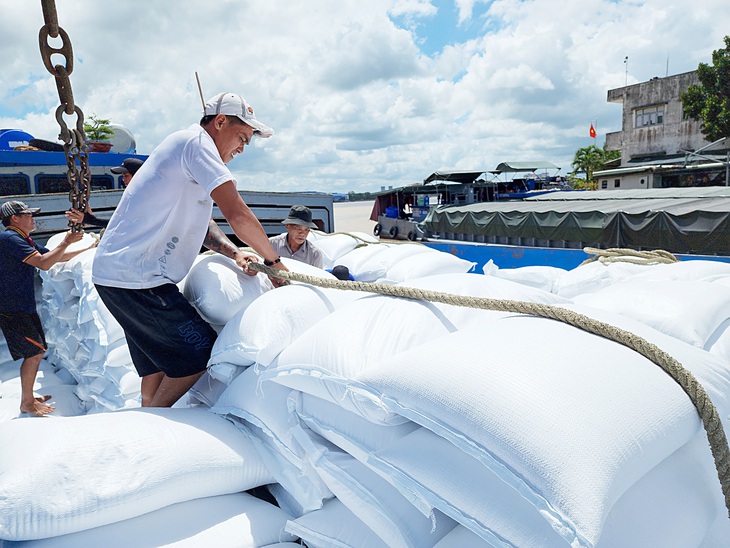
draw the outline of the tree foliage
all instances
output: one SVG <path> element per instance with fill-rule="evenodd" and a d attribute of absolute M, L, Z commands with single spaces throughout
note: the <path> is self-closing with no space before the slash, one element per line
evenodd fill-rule
<path fill-rule="evenodd" d="M 349 191 L 348 196 L 349 201 L 358 201 L 369 200 L 374 198 L 375 194 L 370 192 L 359 192 Z"/>
<path fill-rule="evenodd" d="M 580 173 L 585 174 L 585 185 L 590 188 L 593 182 L 593 172 L 605 167 L 608 162 L 620 157 L 620 151 L 609 151 L 604 148 L 599 148 L 593 144 L 587 147 L 578 149 L 575 153 L 574 158 L 572 163 L 573 169 L 571 180 L 572 185 L 575 187 L 578 182 L 575 176 Z"/>
<path fill-rule="evenodd" d="M 84 123 L 84 131 L 88 141 L 107 141 L 113 136 L 115 132 L 110 126 L 110 120 L 97 117 L 94 113 Z"/>
<path fill-rule="evenodd" d="M 712 66 L 700 62 L 697 71 L 700 84 L 690 86 L 680 97 L 686 115 L 702 122 L 701 131 L 708 141 L 715 141 L 724 137 L 730 137 L 730 36 L 724 36 L 725 48 L 716 50 L 712 54 Z"/>

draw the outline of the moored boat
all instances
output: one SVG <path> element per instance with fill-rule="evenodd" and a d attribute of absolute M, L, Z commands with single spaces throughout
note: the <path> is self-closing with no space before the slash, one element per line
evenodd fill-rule
<path fill-rule="evenodd" d="M 25 202 L 31 207 L 40 207 L 42 211 L 37 217 L 37 227 L 32 236 L 42 244 L 55 234 L 67 230 L 69 225 L 63 213 L 70 208 L 66 158 L 60 144 L 36 139 L 22 130 L 0 130 L 0 200 L 16 199 Z M 308 206 L 312 210 L 313 220 L 323 232 L 334 231 L 333 197 L 325 193 L 239 191 L 242 196 L 269 235 L 275 235 L 284 231 L 280 221 L 285 218 L 291 206 L 299 204 Z M 137 154 L 130 142 L 134 143 L 132 135 L 122 128 L 119 134 L 125 136 L 122 147 L 123 152 L 117 152 L 114 146 L 107 152 L 90 152 L 88 156 L 91 178 L 90 207 L 99 218 L 110 218 L 120 199 L 123 191 L 121 176 L 110 170 L 120 165 L 127 158 L 147 159 L 147 155 Z M 212 215 L 224 232 L 235 241 L 239 243 L 220 211 L 215 207 Z"/>
<path fill-rule="evenodd" d="M 477 172 L 467 172 L 459 183 L 443 183 L 443 187 L 424 185 L 407 186 L 381 193 L 376 197 L 370 219 L 378 221 L 373 232 L 383 238 L 406 238 L 482 263 L 484 258 L 498 258 L 505 268 L 535 264 L 575 267 L 586 258 L 583 248 L 624 248 L 636 250 L 665 250 L 686 259 L 699 258 L 730 261 L 730 188 L 725 186 L 585 191 L 569 191 L 545 188 L 518 193 L 520 199 L 483 201 L 475 199 L 484 187 L 476 180 L 469 184 L 463 180 L 475 177 Z M 467 196 L 467 200 L 459 200 L 458 195 Z"/>
<path fill-rule="evenodd" d="M 517 200 L 570 190 L 562 176 L 558 175 L 560 168 L 549 162 L 536 161 L 532 162 L 502 162 L 494 170 L 436 171 L 427 177 L 420 183 L 380 192 L 376 196 L 370 219 L 377 222 L 373 234 L 386 238 L 413 240 L 423 240 L 428 234 L 421 223 L 425 220 L 430 210 L 442 207 Z"/>

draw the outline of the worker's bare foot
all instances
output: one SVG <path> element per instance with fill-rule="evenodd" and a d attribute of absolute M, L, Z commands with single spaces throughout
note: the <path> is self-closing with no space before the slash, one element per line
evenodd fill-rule
<path fill-rule="evenodd" d="M 43 398 L 34 398 L 30 403 L 26 404 L 21 404 L 20 411 L 24 413 L 28 413 L 37 416 L 43 416 L 48 414 L 54 411 L 55 407 L 46 404 L 38 400 Z"/>

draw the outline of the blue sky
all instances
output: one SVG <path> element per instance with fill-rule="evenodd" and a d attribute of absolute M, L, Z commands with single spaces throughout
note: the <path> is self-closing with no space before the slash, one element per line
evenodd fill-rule
<path fill-rule="evenodd" d="M 229 164 L 242 189 L 261 190 L 379 191 L 382 186 L 398 186 L 421 181 L 435 170 L 490 170 L 502 161 L 550 161 L 567 173 L 576 150 L 594 143 L 588 133 L 591 122 L 597 127 L 597 146 L 602 146 L 606 133 L 620 130 L 621 106 L 607 103 L 607 90 L 661 76 L 670 75 L 694 70 L 700 62 L 711 62 L 712 51 L 721 47 L 730 26 L 726 0 L 674 0 L 563 0 L 557 10 L 554 0 L 369 0 L 310 0 L 300 4 L 278 0 L 209 0 L 99 2 L 95 0 L 59 0 L 58 21 L 71 37 L 76 62 L 71 79 L 76 101 L 87 116 L 95 113 L 127 128 L 135 135 L 138 152 L 149 153 L 167 134 L 196 122 L 202 114 L 194 72 L 199 72 L 205 97 L 224 91 L 236 91 L 252 103 L 260 119 L 277 130 L 273 138 L 260 140 Z M 41 139 L 55 140 L 59 131 L 53 114 L 59 102 L 54 81 L 41 62 L 37 36 L 43 19 L 39 0 L 0 0 L 0 54 L 5 61 L 0 86 L 0 128 L 22 129 Z"/>
<path fill-rule="evenodd" d="M 408 29 L 414 33 L 415 43 L 424 54 L 430 56 L 438 55 L 446 47 L 478 38 L 483 32 L 485 25 L 489 21 L 485 16 L 489 4 L 480 2 L 473 6 L 471 16 L 465 20 L 461 19 L 460 11 L 454 2 L 450 0 L 439 0 L 431 2 L 435 12 L 424 17 L 411 22 L 407 16 L 391 16 L 393 22 L 400 27 Z"/>

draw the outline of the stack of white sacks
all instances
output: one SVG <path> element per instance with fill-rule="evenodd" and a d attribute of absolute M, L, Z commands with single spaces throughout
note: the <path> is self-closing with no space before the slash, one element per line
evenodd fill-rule
<path fill-rule="evenodd" d="M 301 542 L 310 546 L 514 546 L 523 547 L 724 546 L 730 535 L 730 523 L 705 433 L 690 399 L 660 368 L 624 346 L 552 320 L 299 284 L 273 290 L 265 276 L 246 277 L 221 256 L 202 256 L 181 286 L 186 296 L 219 332 L 206 373 L 191 391 L 184 408 L 87 414 L 77 417 L 11 421 L 0 425 L 0 488 L 0 537 L 30 546 L 108 545 L 117 537 L 125 545 L 175 545 L 260 546 Z M 385 245 L 364 234 L 313 236 L 325 256 L 325 269 L 344 264 L 358 281 L 403 285 L 449 293 L 563 306 L 636 333 L 673 355 L 700 380 L 727 424 L 730 407 L 730 264 L 702 261 L 650 266 L 593 263 L 568 271 L 544 267 L 503 270 L 490 263 L 474 274 L 474 264 L 416 244 Z M 111 356 L 121 347 L 88 281 L 88 256 L 44 276 L 44 320 L 53 337 L 55 371 L 68 370 L 88 410 L 131 408 L 134 397 L 123 380 L 132 368 Z M 276 506 L 242 492 L 265 484 L 276 502 Z M 290 270 L 329 278 L 330 274 L 287 260 Z"/>
<path fill-rule="evenodd" d="M 101 301 L 91 281 L 91 264 L 93 260 L 95 248 L 79 254 L 68 262 L 55 265 L 47 271 L 41 271 L 42 287 L 40 312 L 49 348 L 46 359 L 76 383 L 75 394 L 82 401 L 87 412 L 113 410 L 129 407 L 137 407 L 140 393 L 140 380 L 134 371 L 122 329 Z M 94 236 L 88 233 L 81 241 L 72 245 L 69 249 L 88 247 Z M 47 245 L 51 249 L 60 242 L 63 234 L 52 236 Z"/>

